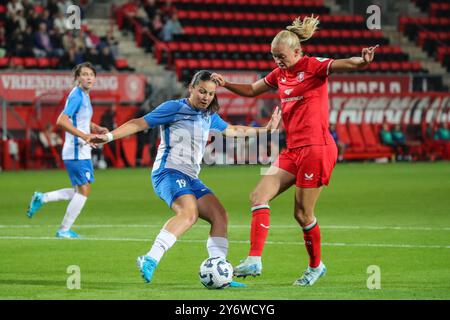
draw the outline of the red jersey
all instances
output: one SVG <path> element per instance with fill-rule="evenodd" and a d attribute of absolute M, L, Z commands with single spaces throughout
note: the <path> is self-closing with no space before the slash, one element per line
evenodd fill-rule
<path fill-rule="evenodd" d="M 292 67 L 288 69 L 284 69 L 276 68 L 264 78 L 265 83 L 274 88 L 278 88 L 281 101 L 281 106 L 283 123 L 286 130 L 287 147 L 291 149 L 309 145 L 325 145 L 335 143 L 329 131 L 329 113 L 328 90 L 328 81 L 329 69 L 333 59 L 326 58 L 310 57 L 305 55 Z"/>

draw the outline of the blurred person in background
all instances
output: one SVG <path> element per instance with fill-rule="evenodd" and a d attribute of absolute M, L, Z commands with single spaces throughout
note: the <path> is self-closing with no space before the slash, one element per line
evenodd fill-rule
<path fill-rule="evenodd" d="M 89 95 L 89 93 L 95 83 L 96 71 L 92 64 L 86 62 L 75 67 L 73 73 L 76 84 L 68 96 L 64 109 L 57 119 L 57 125 L 61 127 L 65 132 L 65 140 L 62 152 L 62 157 L 71 182 L 73 187 L 61 189 L 45 193 L 37 191 L 33 194 L 27 210 L 27 216 L 31 219 L 43 205 L 49 202 L 66 200 L 69 201 L 65 214 L 60 227 L 56 233 L 56 238 L 66 238 L 75 239 L 80 237 L 71 228 L 85 205 L 91 189 L 91 185 L 94 181 L 94 172 L 91 157 L 91 144 L 88 142 L 92 133 L 107 133 L 108 129 L 91 122 L 93 111 Z"/>
<path fill-rule="evenodd" d="M 184 32 L 180 22 L 179 23 L 178 17 L 176 13 L 173 13 L 171 17 L 166 21 L 161 31 L 161 39 L 166 42 L 173 41 L 174 35 L 178 34 L 182 34 Z"/>

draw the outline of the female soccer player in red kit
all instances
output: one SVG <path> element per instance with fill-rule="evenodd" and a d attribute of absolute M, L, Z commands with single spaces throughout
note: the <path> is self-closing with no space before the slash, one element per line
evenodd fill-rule
<path fill-rule="evenodd" d="M 309 266 L 300 278 L 293 285 L 307 286 L 312 285 L 326 273 L 326 268 L 321 259 L 321 238 L 319 226 L 314 214 L 314 209 L 323 185 L 328 185 L 337 157 L 337 147 L 329 131 L 328 77 L 331 72 L 344 72 L 362 69 L 373 60 L 376 46 L 362 49 L 362 56 L 336 60 L 329 58 L 311 57 L 303 54 L 300 43 L 312 37 L 319 22 L 317 17 L 311 16 L 303 19 L 297 18 L 291 26 L 277 34 L 271 44 L 271 52 L 278 67 L 265 77 L 252 84 L 229 83 L 219 74 L 212 75 L 220 85 L 241 96 L 254 97 L 273 89 L 278 89 L 281 101 L 283 123 L 286 130 L 287 149 L 283 151 L 264 177 L 260 181 L 249 197 L 252 205 L 251 246 L 248 257 L 235 268 L 235 276 L 260 275 L 262 270 L 261 256 L 269 229 L 270 215 L 269 202 L 294 184 L 296 185 L 294 216 L 302 228 L 305 244 L 309 257 Z"/>

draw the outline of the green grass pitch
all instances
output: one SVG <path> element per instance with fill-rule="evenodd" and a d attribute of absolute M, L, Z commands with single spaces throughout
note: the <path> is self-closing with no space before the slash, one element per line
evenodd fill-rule
<path fill-rule="evenodd" d="M 67 202 L 48 203 L 30 220 L 25 212 L 33 190 L 48 191 L 70 186 L 66 171 L 18 172 L 4 172 L 0 174 L 0 299 L 219 299 L 223 300 L 266 299 L 450 299 L 450 166 L 448 162 L 437 163 L 389 164 L 340 164 L 335 169 L 330 186 L 324 189 L 316 209 L 316 214 L 322 230 L 323 258 L 329 272 L 311 288 L 293 287 L 292 283 L 307 266 L 307 256 L 303 243 L 302 234 L 293 217 L 293 188 L 272 202 L 271 228 L 263 256 L 263 273 L 261 277 L 244 279 L 247 288 L 208 290 L 202 287 L 197 276 L 199 265 L 207 256 L 205 243 L 209 232 L 208 225 L 200 219 L 163 258 L 150 285 L 144 283 L 135 265 L 136 257 L 147 252 L 162 225 L 171 215 L 170 209 L 154 194 L 150 181 L 150 169 L 97 170 L 90 197 L 74 228 L 85 240 L 55 240 L 54 235 L 62 219 Z M 217 195 L 229 213 L 230 221 L 229 233 L 230 245 L 228 259 L 235 265 L 247 255 L 250 217 L 248 195 L 259 179 L 260 166 L 229 166 L 225 167 L 204 167 L 200 177 Z M 81 273 L 81 289 L 67 289 L 68 266 L 77 265 Z M 379 266 L 381 288 L 368 290 L 369 266 Z"/>

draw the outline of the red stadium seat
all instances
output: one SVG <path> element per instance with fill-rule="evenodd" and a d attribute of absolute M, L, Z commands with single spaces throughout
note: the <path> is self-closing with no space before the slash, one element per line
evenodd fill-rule
<path fill-rule="evenodd" d="M 215 36 L 220 35 L 220 31 L 219 27 L 209 26 L 208 29 L 208 35 L 211 36 Z"/>
<path fill-rule="evenodd" d="M 214 10 L 212 13 L 212 20 L 218 21 L 223 20 L 224 20 L 224 16 L 223 12 L 218 10 Z"/>
<path fill-rule="evenodd" d="M 170 51 L 175 51 L 179 50 L 179 46 L 180 47 L 178 42 L 174 41 L 172 42 L 167 42 L 166 44 L 168 47 Z M 161 45 L 165 45 L 163 44 L 165 43 L 161 42 L 156 46 Z"/>
<path fill-rule="evenodd" d="M 198 42 L 196 43 L 192 43 L 192 48 L 191 50 L 195 52 L 202 52 L 204 50 L 203 43 L 198 43 Z"/>
<path fill-rule="evenodd" d="M 348 126 L 348 131 L 350 136 L 351 142 L 350 146 L 351 146 L 354 151 L 364 151 L 365 147 L 364 140 L 361 133 L 359 125 L 354 123 L 349 123 Z"/>
<path fill-rule="evenodd" d="M 390 64 L 388 62 L 382 61 L 379 63 L 380 71 L 385 72 L 391 71 L 390 70 Z"/>
<path fill-rule="evenodd" d="M 129 67 L 128 65 L 128 61 L 126 59 L 122 58 L 117 58 L 119 59 L 116 59 L 115 63 L 115 67 L 119 70 L 123 70 L 128 68 Z"/>
<path fill-rule="evenodd" d="M 245 20 L 248 21 L 256 21 L 257 19 L 257 14 L 252 12 L 249 12 L 245 13 Z"/>
<path fill-rule="evenodd" d="M 257 70 L 259 69 L 258 64 L 258 62 L 254 60 L 248 60 L 247 63 L 247 68 L 251 70 Z"/>
<path fill-rule="evenodd" d="M 236 60 L 235 63 L 235 68 L 239 70 L 242 70 L 247 69 L 247 64 L 245 60 Z"/>
<path fill-rule="evenodd" d="M 0 68 L 7 68 L 9 64 L 9 58 L 5 57 L 1 57 L 3 58 L 0 58 Z"/>
<path fill-rule="evenodd" d="M 23 67 L 24 65 L 24 59 L 20 57 L 12 57 L 10 60 L 11 65 L 15 67 Z"/>
<path fill-rule="evenodd" d="M 253 34 L 253 29 L 251 28 L 240 28 L 241 32 L 240 36 L 245 37 L 251 37 Z"/>
<path fill-rule="evenodd" d="M 345 144 L 349 146 L 350 146 L 351 141 L 350 138 L 347 128 L 345 124 L 342 124 L 336 123 L 336 131 L 340 141 Z"/>
<path fill-rule="evenodd" d="M 223 36 L 227 36 L 229 33 L 229 32 L 228 28 L 224 27 L 219 27 L 219 35 Z"/>
<path fill-rule="evenodd" d="M 195 27 L 195 33 L 198 35 L 207 35 L 208 33 L 208 28 L 203 26 L 199 26 Z"/>
<path fill-rule="evenodd" d="M 395 62 L 390 62 L 391 67 L 390 68 L 391 71 L 394 72 L 400 72 L 401 70 L 401 64 L 402 63 L 398 62 L 393 61 Z"/>
<path fill-rule="evenodd" d="M 230 52 L 235 53 L 233 52 L 238 52 L 239 49 L 238 44 L 234 43 L 227 43 L 227 51 Z"/>
<path fill-rule="evenodd" d="M 200 61 L 195 59 L 188 59 L 183 66 L 184 68 L 187 65 L 188 68 L 191 69 L 196 69 L 200 68 Z"/>
<path fill-rule="evenodd" d="M 229 34 L 236 37 L 240 37 L 242 32 L 241 30 L 243 29 L 237 27 L 233 27 L 229 29 Z"/>
<path fill-rule="evenodd" d="M 50 58 L 50 64 L 52 68 L 57 68 L 59 64 L 60 60 L 58 57 L 54 57 Z"/>
<path fill-rule="evenodd" d="M 253 33 L 254 37 L 264 37 L 264 29 L 260 28 L 253 28 Z"/>
<path fill-rule="evenodd" d="M 192 44 L 188 42 L 184 42 L 179 44 L 179 50 L 182 51 L 192 51 Z"/>
<path fill-rule="evenodd" d="M 264 60 L 260 60 L 259 62 L 258 60 L 258 65 L 260 70 L 268 70 L 272 69 L 271 62 L 271 61 Z"/>
<path fill-rule="evenodd" d="M 232 60 L 224 60 L 224 69 L 235 69 L 235 62 Z"/>
<path fill-rule="evenodd" d="M 210 60 L 203 59 L 199 61 L 199 68 L 202 69 L 210 69 L 212 65 L 212 61 Z"/>
<path fill-rule="evenodd" d="M 189 19 L 194 20 L 199 20 L 200 18 L 200 12 L 191 10 L 188 13 Z"/>
<path fill-rule="evenodd" d="M 217 70 L 223 69 L 224 67 L 224 63 L 222 59 L 214 59 L 213 61 L 212 59 L 212 64 L 211 68 Z"/>
<path fill-rule="evenodd" d="M 37 63 L 39 68 L 44 69 L 50 68 L 51 66 L 51 62 L 49 58 L 41 57 L 39 58 L 37 58 Z"/>
<path fill-rule="evenodd" d="M 28 57 L 30 58 L 24 58 L 24 64 L 25 68 L 36 68 L 38 66 L 37 59 L 33 57 Z"/>
<path fill-rule="evenodd" d="M 203 50 L 207 52 L 210 52 L 217 51 L 216 46 L 216 44 L 214 43 L 204 43 L 203 46 L 204 46 Z"/>
<path fill-rule="evenodd" d="M 251 52 L 251 45 L 246 43 L 240 43 L 238 46 L 238 50 L 243 53 L 247 52 Z"/>
<path fill-rule="evenodd" d="M 420 62 L 418 61 L 414 61 L 412 62 L 411 63 L 411 68 L 413 72 L 421 72 L 422 70 L 422 66 Z"/>
<path fill-rule="evenodd" d="M 366 123 L 362 123 L 364 124 L 361 124 L 361 131 L 364 138 L 365 143 L 366 147 L 366 150 L 370 152 L 390 152 L 391 150 L 389 147 L 383 146 L 380 143 L 378 138 L 375 134 L 371 125 Z"/>
<path fill-rule="evenodd" d="M 219 52 L 223 52 L 227 51 L 227 47 L 226 44 L 222 43 L 217 43 L 216 46 L 216 50 Z"/>
<path fill-rule="evenodd" d="M 399 69 L 403 72 L 409 72 L 410 70 L 410 65 L 408 61 L 404 61 L 402 62 L 401 63 L 401 69 Z"/>

